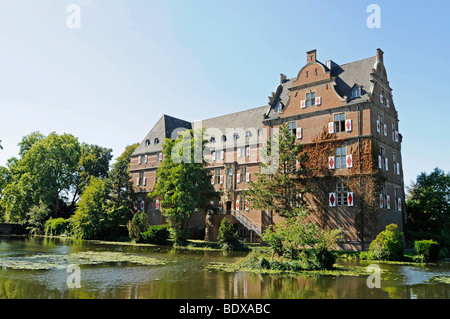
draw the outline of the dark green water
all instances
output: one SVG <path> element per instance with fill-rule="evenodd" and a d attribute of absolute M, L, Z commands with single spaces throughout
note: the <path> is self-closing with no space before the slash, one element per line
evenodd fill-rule
<path fill-rule="evenodd" d="M 218 298 L 288 298 L 400 298 L 404 299 L 421 298 L 450 298 L 450 283 L 432 283 L 428 281 L 432 276 L 450 276 L 450 263 L 419 265 L 405 265 L 379 264 L 382 270 L 380 288 L 367 288 L 367 276 L 297 276 L 297 277 L 249 274 L 244 272 L 232 273 L 204 269 L 211 262 L 233 262 L 246 254 L 238 253 L 225 255 L 220 252 L 177 250 L 166 247 L 151 247 L 99 244 L 90 242 L 52 239 L 16 238 L 0 237 L 0 266 L 3 258 L 30 257 L 40 254 L 61 255 L 85 251 L 108 252 L 118 252 L 156 258 L 165 262 L 162 266 L 147 266 L 117 262 L 94 265 L 80 265 L 80 288 L 68 288 L 67 279 L 70 274 L 64 269 L 39 270 L 0 268 L 0 298 L 66 298 L 95 298 L 99 299 L 124 298 L 186 298 L 195 299 Z M 361 263 L 340 261 L 340 263 L 348 265 Z"/>

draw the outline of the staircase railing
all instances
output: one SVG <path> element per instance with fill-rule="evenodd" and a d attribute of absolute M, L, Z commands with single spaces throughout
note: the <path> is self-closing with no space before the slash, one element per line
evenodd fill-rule
<path fill-rule="evenodd" d="M 232 209 L 231 214 L 231 215 L 235 216 L 238 221 L 245 227 L 249 230 L 250 230 L 254 231 L 260 238 L 262 235 L 262 227 L 253 221 L 243 213 L 239 211 L 233 210 Z"/>

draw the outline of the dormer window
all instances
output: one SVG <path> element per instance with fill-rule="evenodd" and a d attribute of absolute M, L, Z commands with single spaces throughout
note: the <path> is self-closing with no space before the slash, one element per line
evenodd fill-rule
<path fill-rule="evenodd" d="M 237 133 L 234 133 L 233 135 L 233 139 L 236 140 L 238 140 L 239 136 Z"/>
<path fill-rule="evenodd" d="M 276 113 L 277 113 L 281 112 L 282 108 L 281 103 L 278 102 L 275 107 L 274 110 Z"/>
<path fill-rule="evenodd" d="M 224 143 L 227 139 L 225 135 L 224 134 L 221 138 L 221 139 Z"/>
<path fill-rule="evenodd" d="M 159 138 L 155 138 L 154 140 L 154 144 L 159 144 Z"/>
<path fill-rule="evenodd" d="M 250 138 L 252 135 L 250 130 L 248 130 L 245 132 L 245 136 L 246 138 Z"/>
<path fill-rule="evenodd" d="M 352 99 L 357 98 L 361 96 L 361 91 L 359 86 L 357 85 L 356 85 L 352 88 L 351 97 Z"/>
<path fill-rule="evenodd" d="M 216 141 L 214 136 L 211 136 L 210 141 L 210 143 L 215 143 L 215 141 Z"/>
<path fill-rule="evenodd" d="M 145 142 L 145 145 L 148 146 L 151 144 L 149 139 L 148 138 Z"/>

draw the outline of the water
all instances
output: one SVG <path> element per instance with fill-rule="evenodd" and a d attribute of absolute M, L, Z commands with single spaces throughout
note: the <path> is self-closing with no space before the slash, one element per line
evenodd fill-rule
<path fill-rule="evenodd" d="M 166 299 L 179 298 L 199 299 L 214 298 L 260 299 L 269 298 L 304 299 L 316 298 L 400 298 L 404 299 L 427 298 L 450 298 L 450 284 L 428 282 L 432 276 L 450 276 L 450 263 L 444 263 L 421 265 L 409 265 L 378 264 L 383 271 L 381 277 L 381 288 L 368 289 L 366 276 L 293 276 L 258 275 L 241 272 L 233 273 L 205 269 L 211 261 L 233 262 L 247 253 L 236 253 L 225 255 L 221 252 L 177 250 L 165 246 L 153 247 L 101 244 L 91 242 L 53 239 L 15 238 L 0 238 L 0 263 L 2 258 L 33 256 L 40 254 L 61 255 L 86 251 L 105 252 L 121 252 L 156 258 L 167 263 L 159 266 L 146 266 L 120 262 L 105 263 L 96 265 L 80 265 L 81 288 L 68 288 L 67 279 L 70 274 L 65 269 L 37 270 L 0 268 L 0 298 L 62 298 L 66 299 L 77 298 L 113 299 L 118 298 L 162 298 Z M 360 265 L 359 261 L 337 261 L 346 265 Z M 362 265 L 370 264 L 363 261 Z"/>

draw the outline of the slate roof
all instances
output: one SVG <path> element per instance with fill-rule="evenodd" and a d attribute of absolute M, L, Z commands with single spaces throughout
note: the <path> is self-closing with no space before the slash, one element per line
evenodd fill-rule
<path fill-rule="evenodd" d="M 143 154 L 161 152 L 166 137 L 171 138 L 173 133 L 178 131 L 181 129 L 191 129 L 192 127 L 191 123 L 174 117 L 169 116 L 164 114 L 158 121 L 155 125 L 136 149 L 131 156 L 137 156 Z M 155 143 L 155 139 L 158 139 L 159 143 Z"/>
<path fill-rule="evenodd" d="M 289 90 L 292 86 L 296 78 L 286 79 L 280 84 L 279 84 L 269 99 L 268 105 L 228 114 L 212 118 L 194 122 L 190 122 L 166 115 L 162 116 L 135 151 L 132 156 L 162 151 L 162 146 L 166 137 L 171 138 L 177 138 L 171 135 L 175 129 L 187 129 L 203 127 L 207 129 L 218 129 L 222 133 L 209 134 L 214 136 L 216 141 L 220 141 L 222 135 L 226 135 L 227 140 L 233 139 L 233 133 L 227 134 L 227 129 L 240 129 L 244 132 L 249 129 L 254 129 L 254 132 L 263 127 L 262 121 L 265 119 L 275 118 L 279 115 L 272 111 L 279 102 L 284 107 L 288 105 L 290 97 Z M 374 67 L 377 60 L 376 56 L 340 65 L 331 62 L 331 76 L 336 77 L 336 91 L 342 97 L 347 96 L 348 102 L 357 102 L 366 100 L 371 88 L 371 72 Z M 350 100 L 352 87 L 356 84 L 363 89 L 360 97 Z M 154 144 L 155 138 L 159 138 L 159 144 Z M 324 65 L 328 72 L 328 67 Z M 210 136 L 205 136 L 209 140 Z"/>
<path fill-rule="evenodd" d="M 345 64 L 339 65 L 335 65 L 331 70 L 331 75 L 336 77 L 336 90 L 339 95 L 343 97 L 347 95 L 348 101 L 351 96 L 351 91 L 355 83 L 363 89 L 361 96 L 350 101 L 355 102 L 361 101 L 367 99 L 367 94 L 370 93 L 371 87 L 372 84 L 370 80 L 371 76 L 370 75 L 375 64 L 377 60 L 376 56 Z"/>

